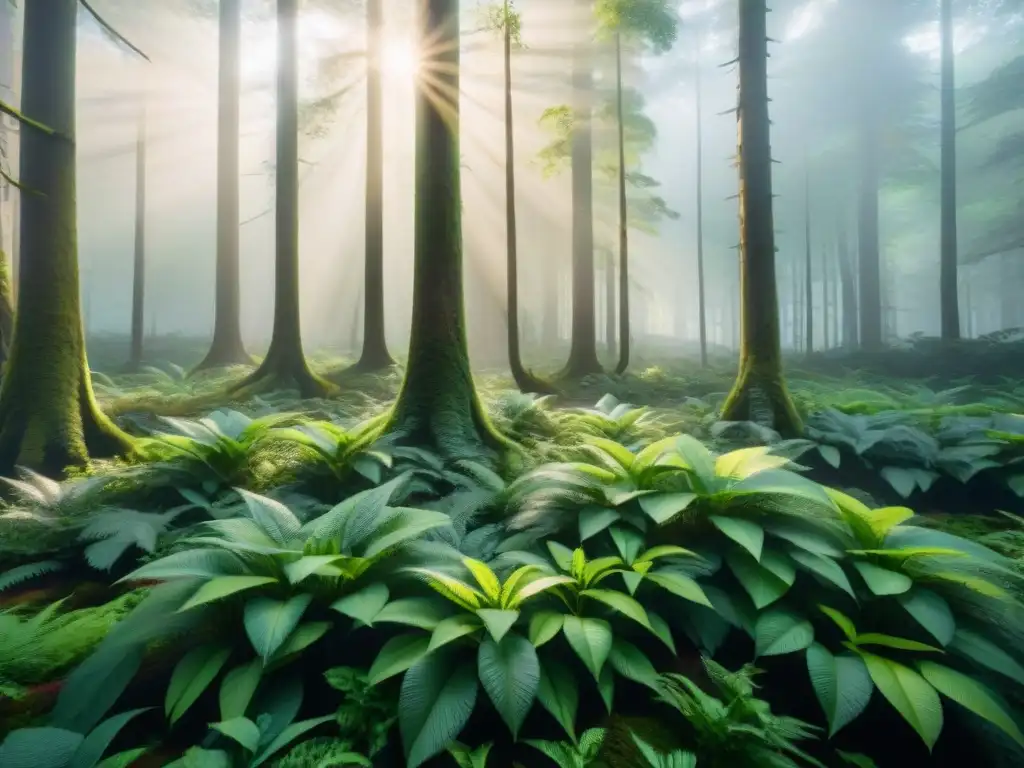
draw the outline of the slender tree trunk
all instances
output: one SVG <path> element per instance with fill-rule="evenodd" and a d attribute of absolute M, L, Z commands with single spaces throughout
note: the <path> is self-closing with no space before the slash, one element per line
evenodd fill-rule
<path fill-rule="evenodd" d="M 609 359 L 614 360 L 617 356 L 617 314 L 616 301 L 617 297 L 616 274 L 614 259 L 614 252 L 610 249 L 602 249 L 605 296 L 604 300 L 605 308 L 605 337 L 606 351 Z"/>
<path fill-rule="evenodd" d="M 266 356 L 256 371 L 236 384 L 233 389 L 280 389 L 296 387 L 304 398 L 324 395 L 330 387 L 311 372 L 303 352 L 301 336 L 299 282 L 298 209 L 298 38 L 297 30 L 298 0 L 277 0 L 277 89 L 275 240 L 275 297 L 272 336 Z"/>
<path fill-rule="evenodd" d="M 241 334 L 240 270 L 239 264 L 239 133 L 240 67 L 241 33 L 241 0 L 221 0 L 219 7 L 219 56 L 218 89 L 216 294 L 214 334 L 210 349 L 197 370 L 254 362 L 245 349 Z"/>
<path fill-rule="evenodd" d="M 941 245 L 940 292 L 941 338 L 948 341 L 960 339 L 960 326 L 958 300 L 957 184 L 956 153 L 956 125 L 955 56 L 953 42 L 953 27 L 952 0 L 941 0 Z"/>
<path fill-rule="evenodd" d="M 814 348 L 814 334 L 813 287 L 811 231 L 810 182 L 809 167 L 806 167 L 805 172 L 805 257 L 804 265 L 805 277 L 804 295 L 805 313 L 805 353 L 809 356 L 813 354 Z"/>
<path fill-rule="evenodd" d="M 425 0 L 421 12 L 422 69 L 429 84 L 421 83 L 416 93 L 416 123 L 413 302 L 410 344 L 404 380 L 386 429 L 402 441 L 432 449 L 451 457 L 476 457 L 503 442 L 491 426 L 478 399 L 472 379 L 467 347 L 464 307 L 460 177 L 459 104 L 459 0 Z"/>
<path fill-rule="evenodd" d="M 774 237 L 770 131 L 767 82 L 767 0 L 739 0 L 739 61 L 738 132 L 742 330 L 738 377 L 722 408 L 723 420 L 741 421 L 761 418 L 761 411 L 767 411 L 772 427 L 785 436 L 794 436 L 802 432 L 800 418 L 787 391 L 782 374 Z"/>
<path fill-rule="evenodd" d="M 572 59 L 573 123 L 571 138 L 571 166 L 573 209 L 572 220 L 572 307 L 571 344 L 568 362 L 561 375 L 568 378 L 576 378 L 601 371 L 596 342 L 594 245 L 593 228 L 593 155 L 592 94 L 593 78 L 589 35 L 575 43 Z M 591 15 L 591 0 L 576 0 L 576 6 L 581 14 L 581 21 Z"/>
<path fill-rule="evenodd" d="M 0 373 L 6 364 L 13 332 L 14 318 L 13 284 L 13 257 L 9 260 L 3 248 L 4 238 L 2 211 L 0 209 Z"/>
<path fill-rule="evenodd" d="M 699 340 L 701 367 L 707 367 L 706 295 L 705 289 L 703 220 L 703 144 L 702 121 L 702 100 L 700 64 L 698 60 L 696 71 L 696 216 L 698 307 Z"/>
<path fill-rule="evenodd" d="M 855 275 L 847 234 L 845 227 L 840 223 L 837 233 L 837 261 L 839 270 L 842 296 L 843 314 L 842 319 L 843 323 L 842 344 L 848 350 L 853 350 L 859 346 L 859 308 Z"/>
<path fill-rule="evenodd" d="M 878 119 L 874 105 L 868 104 L 866 108 L 861 129 L 861 170 L 858 210 L 859 297 L 860 344 L 864 349 L 874 351 L 883 347 L 883 311 L 881 289 L 881 265 L 879 231 L 879 206 Z"/>
<path fill-rule="evenodd" d="M 146 110 L 144 102 L 140 110 L 136 150 L 135 205 L 133 278 L 130 352 L 127 368 L 135 371 L 141 366 L 143 358 L 144 330 L 145 269 L 146 171 Z"/>
<path fill-rule="evenodd" d="M 383 261 L 383 145 L 381 67 L 382 29 L 382 0 L 369 0 L 366 11 L 367 35 L 366 134 L 367 149 L 365 189 L 365 256 L 363 302 L 363 341 L 361 355 L 354 368 L 362 372 L 381 370 L 394 364 L 386 343 L 384 266 Z"/>
<path fill-rule="evenodd" d="M 975 335 L 974 310 L 972 292 L 972 271 L 965 270 L 964 277 L 964 306 L 966 314 L 966 326 L 967 338 L 972 339 Z"/>
<path fill-rule="evenodd" d="M 621 34 L 616 30 L 615 39 L 616 69 L 616 105 L 617 127 L 619 216 L 618 226 L 620 267 L 619 272 L 619 356 L 615 370 L 620 376 L 628 368 L 630 356 L 630 335 L 628 229 L 628 212 L 626 190 L 625 137 L 623 98 Z"/>
<path fill-rule="evenodd" d="M 91 457 L 111 457 L 129 449 L 132 441 L 102 414 L 95 400 L 87 363 L 80 307 L 76 228 L 75 72 L 77 3 L 72 0 L 33 0 L 25 7 L 21 112 L 58 132 L 58 138 L 22 127 L 19 180 L 42 195 L 25 195 L 21 205 L 22 245 L 33 257 L 25 260 L 19 274 L 21 302 L 17 316 L 6 374 L 0 392 L 0 472 L 8 475 L 17 464 L 58 477 L 68 466 L 84 464 Z"/>

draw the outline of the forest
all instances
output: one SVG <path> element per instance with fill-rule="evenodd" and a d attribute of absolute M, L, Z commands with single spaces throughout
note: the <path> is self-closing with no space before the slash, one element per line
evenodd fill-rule
<path fill-rule="evenodd" d="M 0 768 L 913 768 L 1024 765 L 1024 0 L 0 0 Z"/>

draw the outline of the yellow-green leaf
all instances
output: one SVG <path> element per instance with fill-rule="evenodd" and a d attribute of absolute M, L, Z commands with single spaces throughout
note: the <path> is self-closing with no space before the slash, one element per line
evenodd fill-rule
<path fill-rule="evenodd" d="M 242 591 L 277 582 L 277 578 L 260 576 L 225 576 L 216 578 L 204 583 L 186 603 L 182 605 L 179 611 L 183 611 L 217 600 L 224 598 Z"/>

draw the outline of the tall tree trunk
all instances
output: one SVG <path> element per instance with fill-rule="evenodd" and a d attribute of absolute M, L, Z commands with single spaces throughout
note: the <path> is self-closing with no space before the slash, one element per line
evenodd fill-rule
<path fill-rule="evenodd" d="M 470 370 L 464 313 L 460 178 L 459 103 L 460 61 L 459 0 L 427 0 L 422 5 L 420 39 L 423 44 L 423 79 L 416 92 L 416 124 L 413 299 L 410 343 L 404 380 L 386 429 L 402 441 L 436 450 L 445 456 L 472 457 L 503 442 L 489 422 L 477 396 Z"/>
<path fill-rule="evenodd" d="M 954 32 L 953 27 L 952 0 L 941 0 L 941 199 L 940 292 L 941 338 L 948 341 L 960 339 L 960 326 L 958 300 L 957 184 L 956 153 L 956 114 Z"/>
<path fill-rule="evenodd" d="M 619 355 L 615 371 L 620 376 L 628 368 L 630 356 L 629 264 L 628 249 L 628 212 L 626 190 L 625 137 L 623 98 L 621 33 L 616 30 L 615 39 L 616 71 L 616 105 L 617 127 L 619 217 L 618 225 L 620 270 L 619 275 Z"/>
<path fill-rule="evenodd" d="M 593 77 L 589 34 L 575 43 L 572 56 L 573 126 L 571 137 L 571 173 L 573 208 L 572 217 L 572 307 L 571 342 L 568 362 L 561 375 L 568 378 L 576 378 L 601 371 L 596 342 L 594 245 L 593 228 L 593 152 L 592 99 Z M 575 0 L 582 19 L 590 17 L 592 0 Z"/>
<path fill-rule="evenodd" d="M 842 344 L 848 351 L 855 349 L 859 346 L 859 308 L 852 255 L 850 251 L 847 232 L 841 221 L 837 230 L 837 262 L 839 270 L 842 298 Z"/>
<path fill-rule="evenodd" d="M 240 89 L 241 0 L 221 0 L 219 8 L 218 132 L 217 145 L 217 226 L 215 321 L 213 339 L 208 353 L 195 370 L 200 370 L 231 365 L 254 363 L 245 349 L 241 334 L 240 270 L 239 265 L 239 111 Z"/>
<path fill-rule="evenodd" d="M 298 36 L 297 32 L 298 0 L 277 0 L 277 88 L 275 239 L 275 290 L 274 315 L 271 341 L 265 358 L 253 373 L 234 385 L 232 389 L 281 389 L 295 387 L 303 397 L 321 396 L 329 390 L 328 384 L 312 373 L 303 352 L 301 336 L 299 284 L 298 203 Z"/>
<path fill-rule="evenodd" d="M 145 269 L 146 171 L 146 109 L 144 101 L 140 108 L 136 152 L 134 247 L 130 354 L 127 366 L 128 370 L 136 370 L 141 366 L 143 358 L 144 330 Z"/>
<path fill-rule="evenodd" d="M 363 310 L 363 339 L 361 355 L 353 369 L 363 372 L 382 370 L 394 364 L 386 343 L 384 267 L 383 262 L 383 149 L 381 61 L 383 16 L 381 0 L 368 0 L 366 11 L 367 39 L 366 126 L 365 231 Z"/>
<path fill-rule="evenodd" d="M 607 355 L 610 360 L 617 359 L 617 310 L 616 301 L 617 297 L 616 274 L 614 259 L 614 252 L 610 249 L 601 249 L 603 256 L 603 272 L 605 292 L 604 302 L 605 306 L 605 342 Z"/>
<path fill-rule="evenodd" d="M 702 96 L 700 76 L 700 62 L 698 61 L 696 71 L 696 219 L 698 303 L 698 314 L 700 357 L 702 367 L 707 367 L 706 295 L 705 290 L 703 221 L 703 144 L 702 121 Z"/>
<path fill-rule="evenodd" d="M 762 411 L 767 411 L 772 427 L 785 436 L 795 436 L 803 431 L 800 419 L 786 388 L 782 373 L 775 257 L 770 131 L 767 82 L 767 0 L 739 0 L 739 43 L 738 48 L 739 84 L 737 112 L 740 220 L 741 291 L 742 297 L 741 319 L 742 327 L 739 369 L 736 381 L 722 408 L 722 419 L 735 421 L 762 419 Z"/>
<path fill-rule="evenodd" d="M 805 167 L 805 253 L 804 268 L 805 276 L 804 294 L 805 316 L 805 353 L 809 356 L 813 354 L 814 346 L 813 280 L 812 265 L 811 222 L 810 199 L 810 180 L 809 167 Z"/>
<path fill-rule="evenodd" d="M 881 266 L 879 224 L 879 191 L 880 179 L 878 149 L 879 136 L 877 111 L 874 105 L 868 104 L 865 108 L 861 130 L 860 184 L 858 207 L 859 299 L 860 347 L 874 351 L 883 347 L 883 311 L 881 289 Z"/>
<path fill-rule="evenodd" d="M 13 256 L 9 259 L 3 248 L 4 239 L 3 212 L 0 208 L 0 374 L 7 361 L 12 337 L 14 320 L 13 281 Z"/>
<path fill-rule="evenodd" d="M 33 0 L 25 6 L 21 111 L 29 118 L 54 129 L 60 136 L 50 136 L 23 126 L 21 131 L 20 182 L 43 195 L 25 195 L 21 205 L 22 246 L 33 256 L 25 260 L 18 276 L 20 303 L 6 372 L 0 392 L 0 472 L 7 474 L 18 464 L 58 477 L 68 466 L 84 464 L 91 457 L 111 457 L 129 449 L 132 441 L 101 412 L 95 400 L 87 362 L 80 309 L 76 221 L 75 79 L 77 2 L 71 0 Z"/>

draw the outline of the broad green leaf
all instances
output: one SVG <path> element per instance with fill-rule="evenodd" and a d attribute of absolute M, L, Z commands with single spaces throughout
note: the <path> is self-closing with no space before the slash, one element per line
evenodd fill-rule
<path fill-rule="evenodd" d="M 755 627 L 756 657 L 764 656 L 781 655 L 798 651 L 808 647 L 814 641 L 814 630 L 812 624 L 801 615 L 784 608 L 776 608 L 763 612 L 758 616 Z"/>
<path fill-rule="evenodd" d="M 393 676 L 406 671 L 420 660 L 428 651 L 430 640 L 420 635 L 400 635 L 388 641 L 381 649 L 367 674 L 368 681 L 373 686 Z"/>
<path fill-rule="evenodd" d="M 501 592 L 501 584 L 494 572 L 484 563 L 478 560 L 463 556 L 462 561 L 465 566 L 471 573 L 479 585 L 481 590 L 488 600 L 495 603 L 499 600 Z"/>
<path fill-rule="evenodd" d="M 831 737 L 861 714 L 869 702 L 874 686 L 864 661 L 858 656 L 851 654 L 835 656 L 820 643 L 814 643 L 807 649 L 806 656 L 810 680 L 829 725 L 829 737 Z"/>
<path fill-rule="evenodd" d="M 184 611 L 237 593 L 246 590 L 272 583 L 276 583 L 277 579 L 273 577 L 255 576 L 223 576 L 210 580 L 203 584 L 189 600 L 182 605 L 179 611 Z"/>
<path fill-rule="evenodd" d="M 844 634 L 848 641 L 852 642 L 856 640 L 857 636 L 857 632 L 854 624 L 849 618 L 840 612 L 827 606 L 818 604 L 818 608 L 836 624 Z"/>
<path fill-rule="evenodd" d="M 616 638 L 613 642 L 612 649 L 609 655 L 608 662 L 617 673 L 622 676 L 656 690 L 658 673 L 651 662 L 638 647 L 620 638 Z"/>
<path fill-rule="evenodd" d="M 917 488 L 918 484 L 917 477 L 912 469 L 898 466 L 886 466 L 881 468 L 880 473 L 889 483 L 896 492 L 904 499 L 909 498 Z"/>
<path fill-rule="evenodd" d="M 460 614 L 453 617 L 442 620 L 434 630 L 431 636 L 428 651 L 432 652 L 456 640 L 479 630 L 483 627 L 481 619 L 475 614 Z"/>
<path fill-rule="evenodd" d="M 520 601 L 518 593 L 524 585 L 539 568 L 532 564 L 525 564 L 518 568 L 508 575 L 502 584 L 498 600 L 498 607 L 505 609 L 511 609 L 517 607 Z"/>
<path fill-rule="evenodd" d="M 585 541 L 602 532 L 621 518 L 621 514 L 618 510 L 595 506 L 587 506 L 580 511 L 578 517 L 580 540 Z"/>
<path fill-rule="evenodd" d="M 908 613 L 943 646 L 949 645 L 953 640 L 956 630 L 956 625 L 952 610 L 944 598 L 933 592 L 916 586 L 912 591 L 898 598 L 899 602 Z"/>
<path fill-rule="evenodd" d="M 954 638 L 949 648 L 964 657 L 980 665 L 1003 675 L 1024 686 L 1024 666 L 1004 650 L 983 636 L 959 627 L 955 632 Z"/>
<path fill-rule="evenodd" d="M 432 569 L 415 567 L 408 570 L 424 577 L 429 586 L 447 599 L 465 609 L 470 611 L 475 610 L 482 606 L 484 602 L 484 595 L 480 592 L 464 582 L 440 571 Z"/>
<path fill-rule="evenodd" d="M 277 752 L 309 731 L 323 724 L 335 720 L 334 714 L 289 724 L 255 758 L 251 764 L 252 768 L 257 768 Z M 356 761 L 356 765 L 366 765 Z"/>
<path fill-rule="evenodd" d="M 571 616 L 566 616 L 563 623 L 563 632 L 570 645 L 593 676 L 598 679 L 612 647 L 612 631 L 610 625 L 604 620 Z"/>
<path fill-rule="evenodd" d="M 407 672 L 402 683 L 399 702 L 399 724 L 407 761 L 407 768 L 416 768 L 443 751 L 457 738 L 469 719 L 475 706 L 478 688 L 476 667 L 470 662 L 456 662 L 454 654 L 439 653 L 426 656 Z"/>
<path fill-rule="evenodd" d="M 649 619 L 651 632 L 668 647 L 671 652 L 675 655 L 677 652 L 675 643 L 671 629 L 667 622 L 657 613 L 648 610 L 647 614 Z"/>
<path fill-rule="evenodd" d="M 575 741 L 575 722 L 579 701 L 579 691 L 576 679 L 568 667 L 557 663 L 541 664 L 541 674 L 537 697 L 540 703 L 562 727 L 570 738 Z"/>
<path fill-rule="evenodd" d="M 852 597 L 857 598 L 845 572 L 839 564 L 831 558 L 803 551 L 794 550 L 790 552 L 791 558 L 806 570 L 837 586 Z"/>
<path fill-rule="evenodd" d="M 760 561 L 764 544 L 765 530 L 755 522 L 740 518 L 727 517 L 718 515 L 712 515 L 708 518 L 723 534 L 740 545 L 756 560 Z"/>
<path fill-rule="evenodd" d="M 277 651 L 296 627 L 313 598 L 311 594 L 300 594 L 283 601 L 269 598 L 255 598 L 246 603 L 243 613 L 243 620 L 247 635 L 255 650 L 265 662 Z"/>
<path fill-rule="evenodd" d="M 116 753 L 104 759 L 95 765 L 95 768 L 130 768 L 138 763 L 140 758 L 149 751 L 149 747 L 141 747 Z"/>
<path fill-rule="evenodd" d="M 1011 597 L 1004 589 L 988 579 L 960 572 L 933 572 L 928 574 L 928 578 L 957 584 L 986 597 L 1002 600 L 1010 601 Z"/>
<path fill-rule="evenodd" d="M 924 652 L 937 652 L 942 653 L 941 649 L 908 639 L 888 635 L 879 633 L 867 633 L 863 634 L 859 634 L 854 641 L 855 645 L 859 646 L 868 645 L 874 645 L 892 648 L 902 650 Z"/>
<path fill-rule="evenodd" d="M 598 689 L 605 706 L 607 714 L 611 714 L 614 700 L 615 680 L 615 673 L 613 668 L 609 665 L 603 667 L 600 675 L 597 681 Z"/>
<path fill-rule="evenodd" d="M 140 708 L 117 714 L 103 721 L 85 737 L 75 754 L 69 768 L 94 768 L 101 760 L 103 755 L 117 736 L 131 720 L 150 708 Z"/>
<path fill-rule="evenodd" d="M 540 682 L 540 667 L 535 648 L 526 638 L 511 632 L 499 641 L 487 637 L 481 644 L 478 653 L 478 674 L 482 686 L 515 739 L 537 695 Z"/>
<path fill-rule="evenodd" d="M 384 512 L 384 522 L 369 536 L 362 557 L 373 559 L 408 542 L 421 536 L 428 531 L 451 525 L 451 518 L 443 512 L 404 507 L 388 507 Z"/>
<path fill-rule="evenodd" d="M 819 531 L 805 529 L 794 522 L 779 520 L 775 521 L 766 521 L 764 525 L 766 532 L 775 537 L 781 538 L 799 549 L 811 554 L 832 558 L 840 558 L 844 552 L 831 540 Z"/>
<path fill-rule="evenodd" d="M 217 646 L 202 646 L 185 655 L 177 664 L 172 674 L 165 696 L 165 712 L 172 725 L 179 719 L 207 688 L 222 668 L 230 654 L 231 649 Z"/>
<path fill-rule="evenodd" d="M 912 669 L 893 661 L 869 653 L 861 652 L 871 678 L 877 688 L 889 702 L 920 736 L 930 751 L 938 738 L 943 726 L 943 716 L 940 699 L 935 689 L 920 675 Z"/>
<path fill-rule="evenodd" d="M 374 621 L 387 604 L 390 594 L 388 587 L 382 583 L 373 583 L 332 603 L 331 608 L 367 626 L 372 626 Z"/>
<path fill-rule="evenodd" d="M 555 575 L 553 576 L 545 576 L 535 579 L 524 586 L 516 593 L 515 599 L 516 605 L 536 595 L 553 588 L 566 584 L 574 583 L 574 579 L 568 576 L 562 575 Z"/>
<path fill-rule="evenodd" d="M 646 627 L 650 627 L 646 612 L 641 604 L 633 598 L 623 593 L 611 590 L 599 589 L 588 589 L 581 592 L 580 596 L 596 600 Z"/>
<path fill-rule="evenodd" d="M 824 444 L 819 444 L 817 447 L 818 452 L 827 463 L 834 468 L 839 468 L 841 461 L 841 455 L 839 450 L 835 446 Z"/>
<path fill-rule="evenodd" d="M 702 558 L 694 551 L 674 545 L 659 545 L 646 550 L 639 554 L 635 559 L 634 567 L 636 567 L 643 563 L 653 563 L 655 560 L 667 557 L 684 557 L 698 559 Z"/>
<path fill-rule="evenodd" d="M 488 632 L 495 642 L 500 643 L 505 636 L 512 627 L 521 613 L 517 610 L 480 609 L 476 614 L 482 621 Z"/>
<path fill-rule="evenodd" d="M 710 600 L 701 587 L 695 580 L 681 573 L 665 570 L 649 572 L 645 578 L 649 581 L 683 599 L 708 607 L 712 607 Z"/>
<path fill-rule="evenodd" d="M 481 745 L 475 749 L 471 749 L 467 746 L 458 742 L 454 742 L 448 748 L 449 753 L 458 764 L 458 768 L 486 768 L 487 762 L 490 752 L 493 747 L 493 742 L 489 742 Z M 367 763 L 368 768 L 372 768 L 372 763 Z"/>
<path fill-rule="evenodd" d="M 622 468 L 627 470 L 631 468 L 635 460 L 635 456 L 624 446 L 619 443 L 609 439 L 598 437 L 588 437 L 586 440 L 587 444 L 596 446 L 611 456 Z"/>
<path fill-rule="evenodd" d="M 319 570 L 347 558 L 343 555 L 307 555 L 297 560 L 284 566 L 285 574 L 290 584 L 298 584 L 310 576 L 316 574 Z"/>
<path fill-rule="evenodd" d="M 789 590 L 791 583 L 787 583 L 758 562 L 745 552 L 736 551 L 729 554 L 726 559 L 730 569 L 750 596 L 756 608 L 761 609 L 765 608 L 779 599 Z"/>
<path fill-rule="evenodd" d="M 257 658 L 247 663 L 240 665 L 230 670 L 223 678 L 219 693 L 219 704 L 221 721 L 225 721 L 240 717 L 244 715 L 262 676 L 262 664 Z"/>
<path fill-rule="evenodd" d="M 439 605 L 435 599 L 419 597 L 397 599 L 387 604 L 374 618 L 375 623 L 396 623 L 431 631 L 435 628 L 440 621 L 446 617 L 443 605 Z"/>
<path fill-rule="evenodd" d="M 660 493 L 643 496 L 638 501 L 642 510 L 658 525 L 662 525 L 683 512 L 698 498 L 696 493 L 682 492 L 674 493 Z"/>
<path fill-rule="evenodd" d="M 52 727 L 29 727 L 12 730 L 0 745 L 0 764 L 6 768 L 64 768 L 69 765 L 83 741 L 83 735 L 65 729 Z"/>
<path fill-rule="evenodd" d="M 224 721 L 211 724 L 210 727 L 218 731 L 238 743 L 248 752 L 255 753 L 259 745 L 260 731 L 254 722 L 244 717 L 237 717 Z"/>
<path fill-rule="evenodd" d="M 256 494 L 241 488 L 234 489 L 243 499 L 251 516 L 264 532 L 272 538 L 278 545 L 285 545 L 288 539 L 298 534 L 301 528 L 301 524 L 297 517 L 282 503 L 270 498 Z"/>
<path fill-rule="evenodd" d="M 546 545 L 553 559 L 561 571 L 569 571 L 571 567 L 573 556 L 573 550 L 555 541 L 547 541 Z"/>
<path fill-rule="evenodd" d="M 683 465 L 691 469 L 696 476 L 694 479 L 703 487 L 713 481 L 715 477 L 715 457 L 702 443 L 690 435 L 684 434 L 677 436 L 674 448 L 678 457 L 682 459 Z"/>
<path fill-rule="evenodd" d="M 862 562 L 853 562 L 855 567 L 872 593 L 878 596 L 898 595 L 908 592 L 913 585 L 912 579 L 904 574 L 879 567 L 870 563 Z"/>
<path fill-rule="evenodd" d="M 972 678 L 949 668 L 929 661 L 921 661 L 918 666 L 922 676 L 941 694 L 952 700 L 979 716 L 994 724 L 1014 739 L 1019 745 L 1024 746 L 1024 736 L 1013 719 L 1003 708 L 989 689 Z"/>
<path fill-rule="evenodd" d="M 555 637 L 562 628 L 564 615 L 551 611 L 541 611 L 531 616 L 528 635 L 531 642 L 538 648 L 545 644 Z"/>
<path fill-rule="evenodd" d="M 612 525 L 609 532 L 618 552 L 626 564 L 632 564 L 639 554 L 644 544 L 644 535 L 634 528 L 621 525 Z"/>
<path fill-rule="evenodd" d="M 884 507 L 871 510 L 867 517 L 868 522 L 879 541 L 883 540 L 891 529 L 905 522 L 913 517 L 915 513 L 908 507 Z"/>
<path fill-rule="evenodd" d="M 796 580 L 796 568 L 794 562 L 788 555 L 783 552 L 771 549 L 767 549 L 762 554 L 760 565 L 790 587 Z"/>
<path fill-rule="evenodd" d="M 731 451 L 718 457 L 715 462 L 715 471 L 718 476 L 741 479 L 751 476 L 763 471 L 784 467 L 790 463 L 790 458 L 770 453 L 771 446 L 752 446 Z"/>
<path fill-rule="evenodd" d="M 289 635 L 285 641 L 271 657 L 268 664 L 273 664 L 301 651 L 316 642 L 334 626 L 331 622 L 325 621 L 318 622 L 308 622 L 301 624 Z"/>

